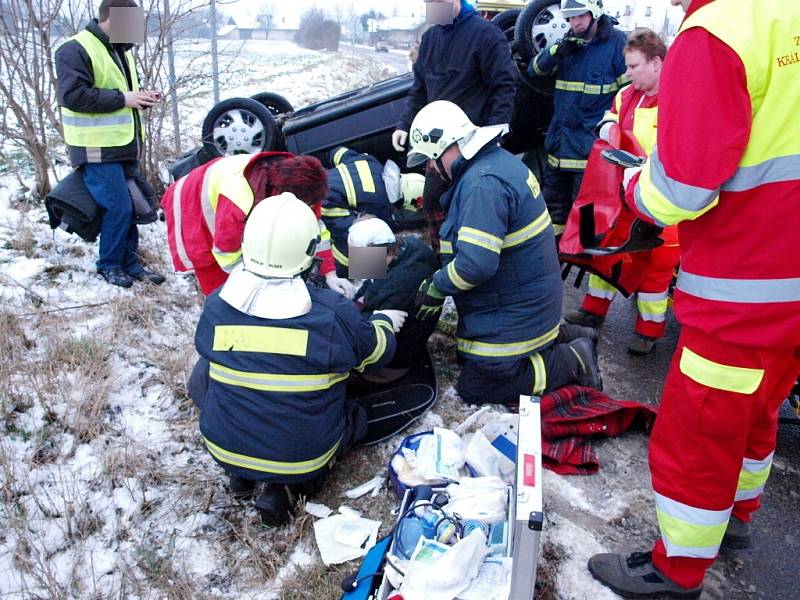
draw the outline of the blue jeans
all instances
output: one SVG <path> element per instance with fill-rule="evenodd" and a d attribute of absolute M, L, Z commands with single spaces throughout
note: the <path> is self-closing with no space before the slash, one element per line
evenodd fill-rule
<path fill-rule="evenodd" d="M 138 229 L 133 220 L 132 200 L 127 186 L 125 170 L 122 163 L 87 164 L 83 166 L 83 175 L 85 186 L 95 201 L 104 211 L 100 235 L 99 259 L 96 264 L 98 272 L 121 269 L 130 274 L 139 272 L 143 269 L 136 255 L 138 247 Z M 138 172 L 138 166 L 134 162 L 133 169 Z"/>

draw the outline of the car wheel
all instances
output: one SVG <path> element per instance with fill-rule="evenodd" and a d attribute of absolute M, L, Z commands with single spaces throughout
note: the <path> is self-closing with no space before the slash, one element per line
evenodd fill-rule
<path fill-rule="evenodd" d="M 258 101 L 248 98 L 232 98 L 223 101 L 214 106 L 204 120 L 202 130 L 204 147 L 220 156 L 227 156 L 246 153 L 253 154 L 273 149 L 278 135 L 277 125 L 271 112 Z"/>
<path fill-rule="evenodd" d="M 525 62 L 529 61 L 542 50 L 564 37 L 570 28 L 568 23 L 561 13 L 559 3 L 553 0 L 531 0 L 521 12 L 516 21 L 514 38 L 517 51 Z"/>
<path fill-rule="evenodd" d="M 263 92 L 250 97 L 252 99 L 260 103 L 268 109 L 273 116 L 293 112 L 293 107 L 289 101 L 284 97 L 278 94 L 269 92 Z"/>
<path fill-rule="evenodd" d="M 511 9 L 500 12 L 490 20 L 497 25 L 504 33 L 508 42 L 510 43 L 514 41 L 515 29 L 515 25 L 518 17 L 522 11 L 519 9 Z"/>

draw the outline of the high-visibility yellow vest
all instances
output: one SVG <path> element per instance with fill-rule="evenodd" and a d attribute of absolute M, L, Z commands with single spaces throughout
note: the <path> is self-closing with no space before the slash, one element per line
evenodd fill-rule
<path fill-rule="evenodd" d="M 738 171 L 732 179 L 746 188 L 766 183 L 771 178 L 756 177 L 755 170 L 750 178 L 747 167 L 759 166 L 758 172 L 769 168 L 768 162 L 782 157 L 784 161 L 792 156 L 796 167 L 800 158 L 800 136 L 796 135 L 797 129 L 789 125 L 797 122 L 796 103 L 790 100 L 800 98 L 800 33 L 797 29 L 797 19 L 788 16 L 797 14 L 797 0 L 716 0 L 695 12 L 682 23 L 681 31 L 694 27 L 701 27 L 720 39 L 738 54 L 744 64 L 751 101 L 753 119 L 750 138 Z M 743 20 L 753 24 L 745 29 L 740 26 Z"/>
<path fill-rule="evenodd" d="M 134 109 L 125 107 L 109 113 L 85 113 L 73 111 L 62 106 L 61 111 L 65 142 L 70 146 L 100 148 L 125 146 L 133 141 L 135 131 L 134 120 Z M 128 65 L 133 88 L 129 89 L 125 74 L 113 59 L 104 43 L 89 31 L 85 30 L 69 39 L 79 43 L 86 51 L 91 61 L 95 88 L 102 89 L 115 89 L 122 92 L 139 91 L 140 88 L 132 53 L 128 51 L 124 53 Z"/>

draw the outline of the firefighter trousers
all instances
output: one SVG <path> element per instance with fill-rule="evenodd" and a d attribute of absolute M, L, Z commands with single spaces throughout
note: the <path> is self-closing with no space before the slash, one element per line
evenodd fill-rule
<path fill-rule="evenodd" d="M 760 497 L 769 474 L 776 442 L 779 409 L 800 371 L 800 348 L 767 348 L 736 346 L 693 328 L 683 327 L 666 381 L 659 411 L 651 438 L 649 459 L 661 537 L 653 547 L 653 563 L 669 579 L 686 588 L 697 587 L 717 555 L 731 514 L 746 523 L 760 506 Z"/>

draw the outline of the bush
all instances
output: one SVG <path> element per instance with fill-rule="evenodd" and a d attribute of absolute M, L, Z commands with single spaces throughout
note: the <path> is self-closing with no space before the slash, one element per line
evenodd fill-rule
<path fill-rule="evenodd" d="M 307 11 L 302 15 L 299 27 L 295 40 L 298 44 L 304 47 L 317 50 L 324 49 L 337 51 L 341 34 L 341 29 L 339 24 L 327 18 L 323 11 L 315 8 Z"/>

